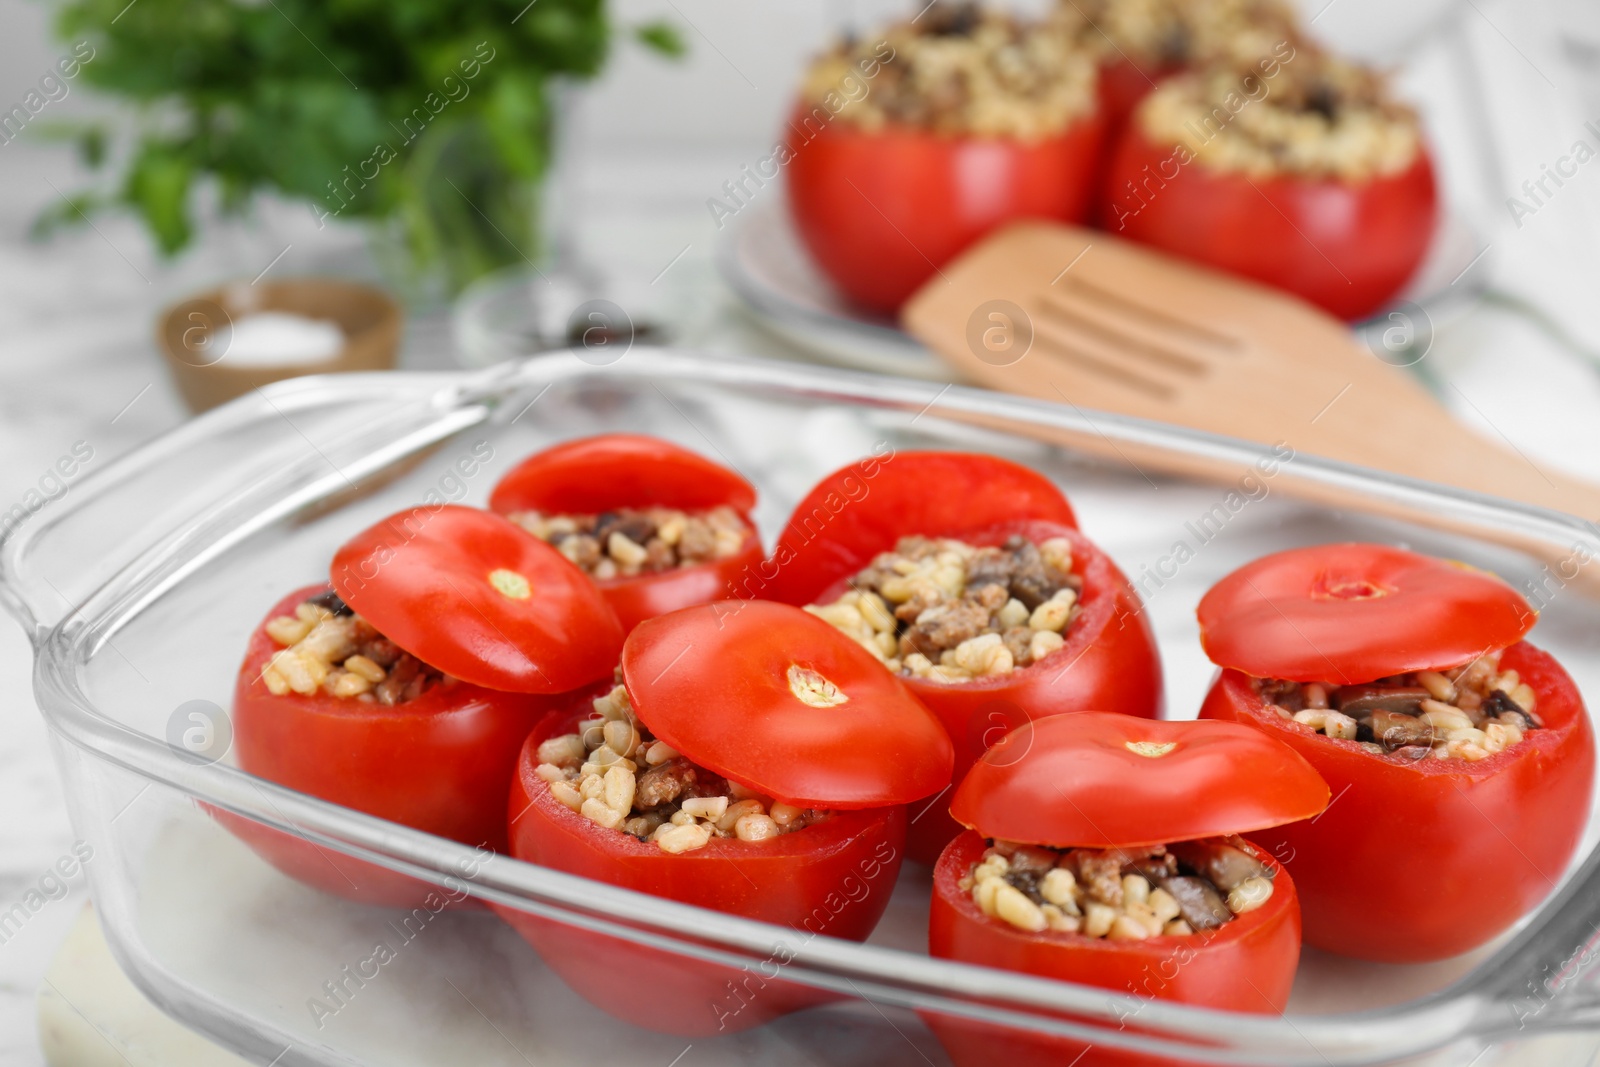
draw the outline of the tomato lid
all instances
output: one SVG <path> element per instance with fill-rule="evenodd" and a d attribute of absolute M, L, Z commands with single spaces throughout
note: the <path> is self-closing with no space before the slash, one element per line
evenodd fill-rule
<path fill-rule="evenodd" d="M 744 514 L 756 504 L 756 488 L 734 471 L 668 441 L 645 435 L 619 433 L 602 435 L 562 443 L 528 457 L 505 475 L 495 487 L 490 498 L 490 510 L 503 514 L 531 509 L 548 514 L 597 514 L 614 508 L 659 506 L 701 511 L 725 504 Z"/>
<path fill-rule="evenodd" d="M 933 794 L 949 784 L 953 763 L 953 746 L 939 722 L 870 652 L 826 622 L 800 609 L 766 601 L 725 601 L 687 608 L 645 621 L 630 634 L 622 651 L 623 679 L 636 713 L 652 733 L 695 763 L 743 785 L 788 803 L 837 809 L 880 807 L 905 803 Z"/>
<path fill-rule="evenodd" d="M 1055 847 L 1108 848 L 1146 846 L 1257 830 L 1315 816 L 1328 805 L 1330 791 L 1318 772 L 1293 749 L 1256 728 L 1233 722 L 1152 720 L 1104 712 L 1075 712 L 1045 717 L 1018 727 L 985 753 L 958 787 L 949 811 L 958 822 L 990 838 Z"/>
<path fill-rule="evenodd" d="M 418 507 L 396 514 L 356 535 L 334 554 L 331 579 L 339 596 L 397 646 L 445 673 L 490 689 L 539 693 L 563 692 L 612 672 L 623 638 L 622 628 L 597 587 L 558 552 L 498 515 L 472 507 Z"/>
<path fill-rule="evenodd" d="M 1495 575 L 1460 564 L 1380 544 L 1338 543 L 1287 550 L 1260 558 L 1223 578 L 1202 599 L 1197 609 L 1203 647 L 1213 662 L 1256 677 L 1355 684 L 1413 671 L 1450 668 L 1518 642 L 1536 622 L 1537 614 L 1517 591 Z"/>
<path fill-rule="evenodd" d="M 982 453 L 915 451 L 868 457 L 825 476 L 797 506 L 780 535 L 771 560 L 775 574 L 768 596 L 792 604 L 809 604 L 836 582 L 853 576 L 905 536 L 953 537 L 969 531 L 1022 520 L 1043 520 L 1077 528 L 1076 516 L 1061 490 L 1045 476 L 1011 461 Z"/>

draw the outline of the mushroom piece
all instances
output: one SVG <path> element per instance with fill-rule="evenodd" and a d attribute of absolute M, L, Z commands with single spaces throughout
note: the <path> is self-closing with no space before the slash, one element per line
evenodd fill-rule
<path fill-rule="evenodd" d="M 1377 712 L 1388 712 L 1411 716 L 1419 715 L 1421 701 L 1433 698 L 1426 688 L 1366 685 L 1342 686 L 1335 691 L 1330 702 L 1338 711 L 1359 721 Z"/>
<path fill-rule="evenodd" d="M 1213 929 L 1221 926 L 1233 918 L 1233 914 L 1220 893 L 1211 883 L 1200 877 L 1179 876 L 1165 880 L 1161 885 L 1178 903 L 1182 917 L 1195 930 Z"/>
<path fill-rule="evenodd" d="M 1519 705 L 1503 690 L 1496 689 L 1480 705 L 1480 716 L 1485 719 L 1494 719 L 1512 715 L 1520 717 L 1527 725 L 1524 729 L 1537 725 L 1534 716 Z"/>
<path fill-rule="evenodd" d="M 636 544 L 643 545 L 655 534 L 655 524 L 644 514 L 629 512 L 607 512 L 597 516 L 593 535 L 601 545 L 607 544 L 612 533 L 620 533 Z"/>
<path fill-rule="evenodd" d="M 1043 900 L 1038 887 L 1045 872 L 1030 869 L 1026 870 L 1010 870 L 1001 876 L 1003 880 L 1036 902 Z"/>
<path fill-rule="evenodd" d="M 1212 839 L 1176 843 L 1170 846 L 1171 851 L 1186 868 L 1207 879 L 1225 893 L 1230 891 L 1250 878 L 1272 878 L 1271 870 L 1244 850 L 1224 841 Z"/>
<path fill-rule="evenodd" d="M 307 602 L 326 609 L 336 617 L 346 617 L 354 614 L 353 609 L 349 607 L 337 593 L 331 589 L 309 598 Z"/>
<path fill-rule="evenodd" d="M 1391 751 L 1415 745 L 1431 746 L 1436 732 L 1430 724 L 1413 715 L 1386 710 L 1377 710 L 1365 721 L 1375 739 Z"/>

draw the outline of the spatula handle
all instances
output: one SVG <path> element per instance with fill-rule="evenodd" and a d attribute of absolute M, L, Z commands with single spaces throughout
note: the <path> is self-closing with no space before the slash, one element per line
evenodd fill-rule
<path fill-rule="evenodd" d="M 1406 407 L 1408 438 L 1422 437 L 1422 445 L 1398 449 L 1386 438 L 1383 417 L 1375 412 L 1354 434 L 1344 421 L 1330 418 L 1325 425 L 1310 426 L 1292 442 L 1308 451 L 1363 465 L 1562 511 L 1593 521 L 1600 520 L 1600 488 L 1567 474 L 1516 449 L 1508 440 L 1493 440 L 1460 423 L 1442 409 L 1413 405 Z"/>

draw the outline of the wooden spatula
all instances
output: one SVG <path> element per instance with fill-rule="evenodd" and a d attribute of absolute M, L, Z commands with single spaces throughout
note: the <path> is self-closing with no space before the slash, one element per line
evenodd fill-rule
<path fill-rule="evenodd" d="M 1340 322 L 1285 294 L 1181 261 L 1100 232 L 1044 223 L 1014 225 L 982 242 L 936 274 L 901 311 L 905 327 L 963 376 L 994 389 L 1169 422 L 1324 456 L 1564 510 L 1591 519 L 1600 517 L 1600 489 L 1561 474 L 1461 425 L 1405 371 L 1379 360 Z"/>

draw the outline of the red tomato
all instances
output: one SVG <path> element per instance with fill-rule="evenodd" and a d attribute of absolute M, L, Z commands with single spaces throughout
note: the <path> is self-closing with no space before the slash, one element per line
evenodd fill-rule
<path fill-rule="evenodd" d="M 1437 222 L 1437 198 L 1431 158 L 1424 147 L 1408 170 L 1358 183 L 1279 176 L 1258 178 L 1213 170 L 1195 160 L 1182 165 L 1173 148 L 1152 144 L 1131 124 L 1112 153 L 1101 216 L 1107 230 L 1171 253 L 1288 291 L 1346 320 L 1356 320 L 1374 314 L 1395 297 L 1415 272 L 1430 245 Z"/>
<path fill-rule="evenodd" d="M 930 954 L 1114 991 L 1226 1010 L 1278 1014 L 1286 1005 L 1299 955 L 1299 913 L 1293 882 L 1264 851 L 1255 854 L 1275 871 L 1273 894 L 1265 904 L 1210 931 L 1127 942 L 1062 932 L 1026 932 L 985 914 L 959 884 L 993 838 L 1058 847 L 1114 848 L 1167 843 L 1246 831 L 1321 812 L 1328 802 L 1328 787 L 1292 749 L 1234 724 L 1147 721 L 1119 715 L 1082 712 L 1043 718 L 1009 734 L 982 757 L 957 790 L 951 810 L 969 829 L 948 846 L 937 863 L 929 932 Z M 945 1016 L 926 1017 L 958 1067 L 998 1062 L 1027 1067 L 1036 1064 L 1132 1065 L 1168 1062 Z"/>
<path fill-rule="evenodd" d="M 340 597 L 399 647 L 443 672 L 488 688 L 517 692 L 562 693 L 611 673 L 624 636 L 620 624 L 593 584 L 560 553 L 496 514 L 472 508 L 447 505 L 417 507 L 390 517 L 355 536 L 335 553 L 331 580 Z"/>
<path fill-rule="evenodd" d="M 1010 461 L 981 453 L 914 451 L 871 456 L 826 475 L 797 506 L 782 531 L 772 555 L 747 593 L 798 605 L 816 602 L 827 589 L 865 568 L 878 553 L 891 549 L 901 537 L 913 535 L 942 536 L 1016 520 L 1037 519 L 1077 528 L 1075 513 L 1058 487 L 1043 475 Z"/>
<path fill-rule="evenodd" d="M 935 793 L 950 780 L 952 745 L 941 726 L 880 662 L 848 636 L 817 617 L 787 605 L 761 601 L 726 601 L 680 611 L 640 625 L 625 643 L 622 660 L 623 677 L 637 715 L 655 736 L 703 767 L 771 797 L 807 808 L 854 809 L 900 805 Z"/>
<path fill-rule="evenodd" d="M 239 764 L 245 771 L 328 801 L 470 845 L 505 851 L 504 800 L 523 738 L 552 706 L 548 698 L 489 690 L 466 683 L 432 686 L 416 699 L 393 707 L 324 693 L 273 695 L 261 679 L 263 667 L 281 647 L 264 630 L 265 621 L 293 612 L 305 600 L 326 590 L 324 585 L 295 591 L 276 606 L 252 635 L 237 681 L 232 719 Z M 319 889 L 366 903 L 411 907 L 437 888 L 230 815 L 222 820 L 262 855 L 286 873 Z"/>
<path fill-rule="evenodd" d="M 1101 109 L 1106 118 L 1108 131 L 1113 140 L 1125 129 L 1128 121 L 1137 107 L 1161 79 L 1182 69 L 1182 64 L 1160 64 L 1151 69 L 1124 58 L 1120 58 L 1103 64 L 1099 70 L 1098 91 Z"/>
<path fill-rule="evenodd" d="M 779 976 L 797 947 L 819 934 L 860 941 L 872 931 L 887 905 L 900 865 L 904 831 L 903 807 L 835 812 L 823 822 L 760 843 L 716 838 L 702 848 L 674 856 L 621 832 L 603 829 L 558 802 L 535 772 L 538 743 L 549 737 L 574 731 L 589 709 L 582 707 L 570 713 L 551 715 L 528 739 L 510 795 L 511 853 L 519 859 L 667 899 L 775 924 L 773 955 L 741 969 L 700 962 L 503 907 L 495 910 L 533 945 L 548 966 L 594 1005 L 633 1025 L 691 1037 L 745 1030 L 795 1010 L 836 999 L 835 995 L 785 982 Z"/>
<path fill-rule="evenodd" d="M 1080 847 L 1099 849 L 1143 846 L 1250 832 L 1318 815 L 1329 804 L 1329 787 L 1307 761 L 1280 742 L 1238 723 L 1147 720 L 1093 710 L 1041 718 L 1011 733 L 979 760 L 958 788 L 950 809 L 956 821 L 986 837 L 1059 848 Z"/>
<path fill-rule="evenodd" d="M 1071 505 L 1052 482 L 1026 467 L 989 455 L 951 452 L 909 452 L 866 459 L 825 477 L 796 508 L 759 576 L 771 584 L 752 591 L 794 604 L 823 603 L 838 598 L 849 580 L 905 535 L 952 536 L 976 545 L 998 545 L 1014 533 L 1038 543 L 1056 535 L 1071 539 L 1083 586 L 1080 615 L 1069 632 L 1067 646 L 1043 662 L 1002 677 L 951 685 L 904 678 L 906 685 L 939 717 L 956 748 L 953 782 L 959 782 L 989 743 L 1031 718 L 1089 708 L 1154 718 L 1162 705 L 1162 680 L 1155 640 L 1137 596 L 1110 558 L 1078 532 Z M 931 864 L 961 829 L 946 813 L 947 804 L 937 799 L 913 810 L 907 849 L 911 859 Z"/>
<path fill-rule="evenodd" d="M 1320 817 L 1251 835 L 1292 870 L 1303 894 L 1306 941 L 1336 954 L 1389 962 L 1420 962 L 1458 955 L 1495 938 L 1552 892 L 1572 857 L 1589 816 L 1595 757 L 1589 718 L 1574 683 L 1551 656 L 1524 642 L 1506 649 L 1501 668 L 1516 670 L 1537 695 L 1543 727 L 1526 733 L 1522 742 L 1480 761 L 1426 759 L 1404 762 L 1368 754 L 1355 742 L 1327 737 L 1287 723 L 1268 708 L 1244 673 L 1224 669 L 1204 703 L 1203 717 L 1247 723 L 1292 746 L 1325 777 L 1335 797 Z M 1375 891 L 1374 885 L 1406 886 L 1404 893 Z"/>
<path fill-rule="evenodd" d="M 1112 148 L 1119 143 L 1134 111 L 1161 78 L 1180 69 L 1175 65 L 1148 69 L 1124 57 L 1102 63 L 1097 78 L 1097 95 L 1105 126 L 1104 139 L 1106 150 L 1102 152 L 1097 166 L 1089 217 L 1095 228 L 1107 228 L 1107 221 L 1115 229 L 1115 215 L 1108 220 L 1105 216 L 1111 202 L 1109 194 Z"/>
<path fill-rule="evenodd" d="M 1032 142 L 1009 138 L 957 137 L 902 126 L 869 132 L 837 120 L 819 128 L 804 110 L 792 118 L 787 186 L 789 209 L 802 242 L 821 269 L 847 298 L 867 309 L 891 314 L 942 266 L 974 242 L 1005 223 L 1032 218 L 1079 222 L 1086 217 L 1101 150 L 1103 122 L 1096 113 L 1056 136 Z"/>
<path fill-rule="evenodd" d="M 951 782 L 958 785 L 985 750 L 1011 730 L 1041 717 L 1093 709 L 1152 719 L 1161 712 L 1163 684 L 1157 644 L 1136 593 L 1106 554 L 1075 530 L 1049 522 L 1014 522 L 962 535 L 960 539 L 979 546 L 999 545 L 1016 533 L 1036 543 L 1062 536 L 1072 541 L 1075 564 L 1085 583 L 1080 597 L 1081 611 L 1067 632 L 1065 647 L 1038 662 L 1004 675 L 951 684 L 907 677 L 902 681 L 939 719 L 952 739 L 956 755 Z M 942 850 L 963 828 L 947 814 L 947 805 L 936 798 L 931 804 L 914 806 L 908 838 L 908 856 L 919 862 L 933 864 Z M 842 584 L 818 599 L 825 603 L 844 591 Z"/>
<path fill-rule="evenodd" d="M 1256 677 L 1358 684 L 1412 671 L 1451 668 L 1522 639 L 1537 618 L 1520 593 L 1492 574 L 1417 553 L 1378 544 L 1346 543 L 1310 546 L 1267 555 L 1227 575 L 1203 597 L 1197 610 L 1202 643 L 1212 661 Z"/>
<path fill-rule="evenodd" d="M 643 508 L 657 506 L 700 512 L 726 504 L 748 520 L 757 492 L 741 475 L 665 440 L 643 435 L 616 433 L 565 442 L 525 459 L 497 484 L 490 498 L 490 509 L 502 515 L 531 510 L 547 515 L 570 514 L 593 515 L 623 507 Z M 762 558 L 762 548 L 753 523 L 743 550 L 727 559 L 655 573 L 601 580 L 597 584 L 627 631 L 648 618 L 731 595 L 740 574 L 757 566 Z"/>
<path fill-rule="evenodd" d="M 622 506 L 641 508 L 654 506 L 703 511 L 723 504 L 745 514 L 756 504 L 756 489 L 735 472 L 671 442 L 647 435 L 615 433 L 564 442 L 529 457 L 499 480 L 490 497 L 490 508 L 500 514 L 531 509 L 547 514 L 596 514 Z"/>
<path fill-rule="evenodd" d="M 1300 918 L 1294 881 L 1266 852 L 1256 849 L 1257 858 L 1275 870 L 1273 896 L 1260 908 L 1244 913 L 1215 930 L 1181 937 L 1162 936 L 1140 941 L 1098 939 L 1071 933 L 1028 933 L 985 915 L 957 882 L 981 857 L 986 845 L 984 836 L 969 830 L 944 851 L 935 870 L 929 930 L 930 955 L 1108 989 L 1119 994 L 1171 1001 L 1220 1010 L 1274 1014 L 1284 1011 L 1299 958 Z M 955 1017 L 926 1013 L 924 1017 L 957 1067 L 979 1067 L 997 1063 L 1012 1067 L 1132 1067 L 1173 1061 L 1136 1053 L 1122 1052 Z"/>
<path fill-rule="evenodd" d="M 686 607 L 704 604 L 729 596 L 738 586 L 740 577 L 760 565 L 764 555 L 760 540 L 753 527 L 750 536 L 740 552 L 725 559 L 659 573 L 613 579 L 597 582 L 605 598 L 615 611 L 625 630 L 630 631 L 642 622 Z"/>

